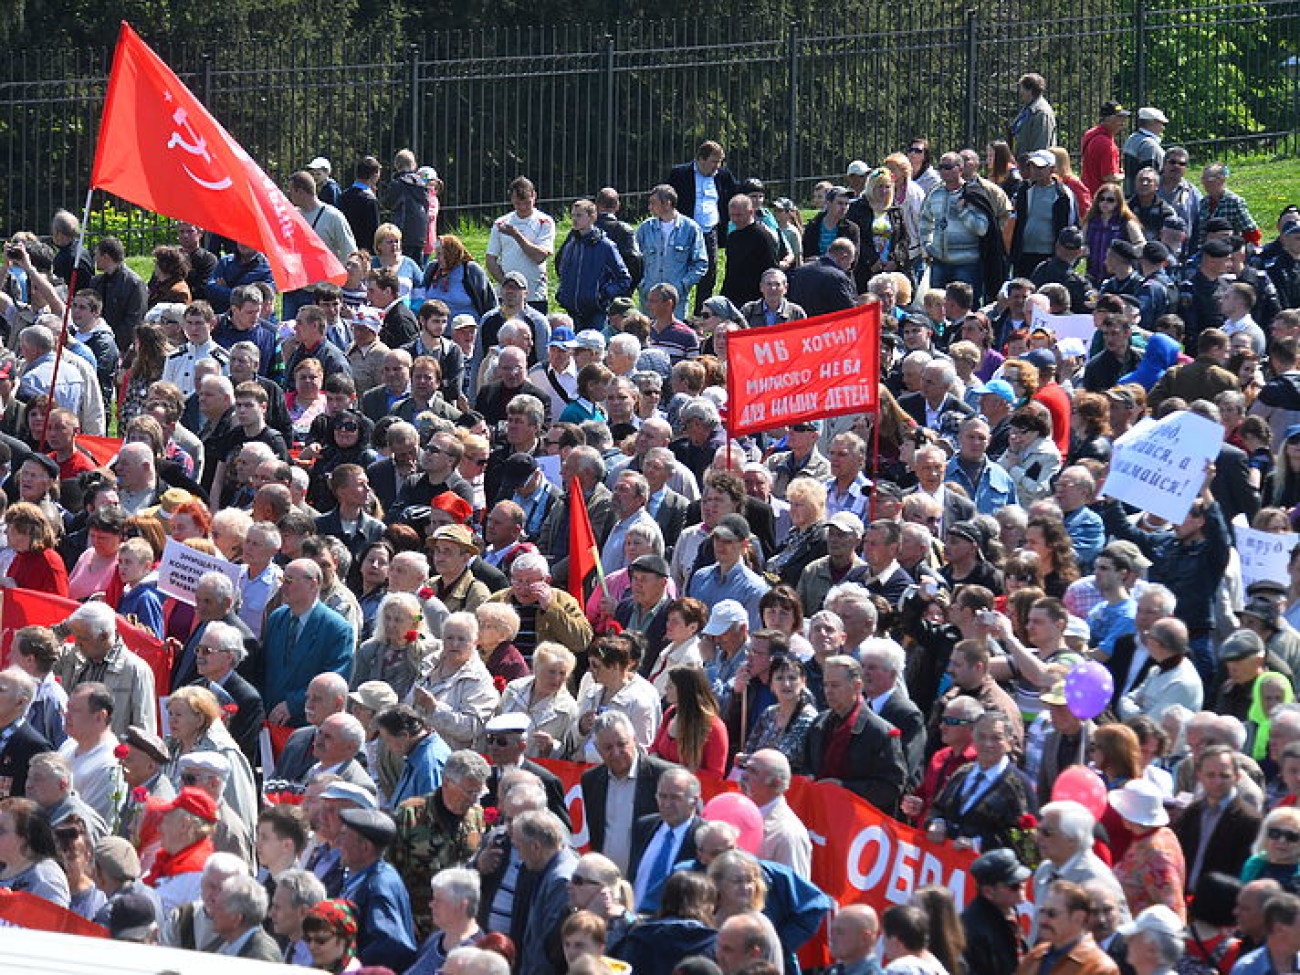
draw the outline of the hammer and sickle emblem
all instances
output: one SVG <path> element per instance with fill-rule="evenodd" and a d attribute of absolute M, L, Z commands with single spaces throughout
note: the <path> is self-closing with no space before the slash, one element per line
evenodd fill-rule
<path fill-rule="evenodd" d="M 185 108 L 178 107 L 172 117 L 174 123 L 183 131 L 173 131 L 166 146 L 169 149 L 178 148 L 192 155 L 199 156 L 210 165 L 212 158 L 207 147 L 205 139 L 197 134 L 189 122 Z M 182 163 L 182 167 L 188 176 L 201 186 L 207 189 L 217 191 L 227 189 L 233 185 L 233 181 L 228 177 L 215 181 L 205 180 L 192 171 L 187 164 Z"/>

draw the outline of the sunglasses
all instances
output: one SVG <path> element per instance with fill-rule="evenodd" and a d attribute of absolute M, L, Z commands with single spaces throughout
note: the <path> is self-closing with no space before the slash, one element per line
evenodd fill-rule
<path fill-rule="evenodd" d="M 948 171 L 960 168 L 960 165 L 955 163 L 941 163 L 938 168 L 943 171 Z"/>
<path fill-rule="evenodd" d="M 502 735 L 490 735 L 487 739 L 489 745 L 497 747 L 508 747 L 517 743 L 517 739 L 510 736 Z"/>
<path fill-rule="evenodd" d="M 360 429 L 358 424 L 354 422 L 347 422 L 343 423 L 339 423 L 336 427 L 336 430 L 341 431 L 345 431 L 356 432 Z"/>
<path fill-rule="evenodd" d="M 1300 832 L 1275 827 L 1267 829 L 1267 838 L 1276 841 L 1284 841 L 1288 843 L 1296 843 L 1300 842 Z"/>
<path fill-rule="evenodd" d="M 946 726 L 953 727 L 964 726 L 973 724 L 973 720 L 957 717 L 942 717 L 942 724 Z"/>
<path fill-rule="evenodd" d="M 908 154 L 916 154 L 920 155 L 924 154 L 925 150 L 924 148 L 914 147 L 909 147 L 904 151 Z"/>

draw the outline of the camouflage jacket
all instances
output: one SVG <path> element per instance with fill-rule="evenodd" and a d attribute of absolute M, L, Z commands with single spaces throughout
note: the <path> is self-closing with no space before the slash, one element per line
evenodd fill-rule
<path fill-rule="evenodd" d="M 389 857 L 404 880 L 410 897 L 418 934 L 421 940 L 432 931 L 429 911 L 430 881 L 442 869 L 465 866 L 478 850 L 486 828 L 482 806 L 476 804 L 462 817 L 457 817 L 446 808 L 438 791 L 427 796 L 404 801 L 396 808 L 397 835 Z"/>

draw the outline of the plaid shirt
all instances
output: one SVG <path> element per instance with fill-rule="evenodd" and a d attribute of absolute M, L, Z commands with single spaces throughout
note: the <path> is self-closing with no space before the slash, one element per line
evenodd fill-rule
<path fill-rule="evenodd" d="M 1208 196 L 1202 196 L 1199 206 L 1197 225 L 1197 246 L 1204 242 L 1206 221 L 1214 217 L 1226 219 L 1231 223 L 1235 233 L 1244 237 L 1259 230 L 1242 198 L 1230 190 L 1226 190 L 1216 205 Z"/>

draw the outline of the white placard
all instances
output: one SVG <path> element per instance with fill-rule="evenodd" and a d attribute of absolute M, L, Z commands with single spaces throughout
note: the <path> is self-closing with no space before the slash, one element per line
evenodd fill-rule
<path fill-rule="evenodd" d="M 204 574 L 214 571 L 225 574 L 237 588 L 239 581 L 240 567 L 219 556 L 211 556 L 168 538 L 158 570 L 159 579 L 158 586 L 159 591 L 189 605 L 195 605 L 194 590 L 199 580 Z"/>
<path fill-rule="evenodd" d="M 1035 307 L 1031 324 L 1033 328 L 1046 328 L 1051 330 L 1059 340 L 1068 337 L 1080 338 L 1086 349 L 1090 349 L 1096 328 L 1092 314 L 1051 315 Z"/>
<path fill-rule="evenodd" d="M 543 473 L 547 481 L 562 492 L 565 488 L 561 474 L 561 456 L 557 453 L 553 454 L 534 456 L 539 468 Z"/>
<path fill-rule="evenodd" d="M 1288 567 L 1290 555 L 1300 538 L 1296 533 L 1273 533 L 1256 530 L 1248 526 L 1243 515 L 1239 515 L 1232 524 L 1241 565 L 1243 589 L 1258 581 L 1267 581 L 1289 586 L 1289 576 Z"/>
<path fill-rule="evenodd" d="M 1178 411 L 1158 421 L 1146 420 L 1134 427 L 1115 442 L 1107 478 L 1102 488 L 1102 494 L 1133 505 L 1176 524 L 1182 522 L 1204 486 L 1206 466 L 1217 457 L 1222 445 L 1223 429 L 1220 425 L 1188 411 Z"/>

